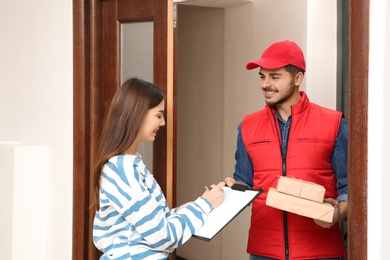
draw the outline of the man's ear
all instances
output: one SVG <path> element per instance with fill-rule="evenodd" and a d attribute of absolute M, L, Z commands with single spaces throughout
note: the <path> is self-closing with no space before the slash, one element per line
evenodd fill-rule
<path fill-rule="evenodd" d="M 300 86 L 303 80 L 304 76 L 305 75 L 301 72 L 299 72 L 295 75 L 294 82 L 295 86 Z"/>

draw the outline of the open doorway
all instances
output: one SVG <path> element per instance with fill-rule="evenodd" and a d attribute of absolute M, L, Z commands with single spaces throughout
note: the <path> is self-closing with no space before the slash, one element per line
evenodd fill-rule
<path fill-rule="evenodd" d="M 190 200 L 201 193 L 204 184 L 213 183 L 233 174 L 235 143 L 238 124 L 244 115 L 263 108 L 262 96 L 258 89 L 258 75 L 248 74 L 244 67 L 247 61 L 253 57 L 253 53 L 258 53 L 280 35 L 294 40 L 306 47 L 305 10 L 306 1 L 298 1 L 292 6 L 286 6 L 285 1 L 280 9 L 289 11 L 292 17 L 300 17 L 301 19 L 273 22 L 269 18 L 265 24 L 258 14 L 263 10 L 278 5 L 278 1 L 270 3 L 263 1 L 254 3 L 250 1 L 231 1 L 225 6 L 218 1 L 199 1 L 189 2 L 184 5 L 179 5 L 177 9 L 178 52 L 177 121 L 177 204 Z M 195 254 L 201 259 L 207 256 L 216 259 L 245 259 L 247 231 L 249 227 L 250 209 L 248 209 L 219 235 L 206 245 L 203 241 L 191 240 L 177 251 L 177 255 L 190 259 L 196 259 Z M 337 93 L 336 109 L 347 112 L 348 104 L 348 53 L 345 49 L 348 45 L 348 31 L 333 28 L 333 32 L 339 35 L 338 41 L 342 41 L 342 49 L 338 53 L 338 69 L 343 72 L 335 76 L 334 80 L 343 91 Z M 342 8 L 343 18 L 348 19 L 347 2 L 342 0 L 343 6 L 335 1 L 329 4 L 338 4 L 337 8 Z M 293 28 L 299 28 L 296 32 Z M 320 61 L 320 55 L 316 54 Z M 241 238 L 237 243 L 237 237 Z M 258 31 L 262 32 L 259 37 Z"/>

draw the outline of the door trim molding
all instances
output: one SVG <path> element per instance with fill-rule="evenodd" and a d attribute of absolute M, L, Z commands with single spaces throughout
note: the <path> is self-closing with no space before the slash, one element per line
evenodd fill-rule
<path fill-rule="evenodd" d="M 349 137 L 348 144 L 348 197 L 348 259 L 367 259 L 367 149 L 368 103 L 368 78 L 369 50 L 369 10 L 370 12 L 369 0 L 353 0 L 349 0 L 350 33 L 349 40 L 349 72 L 350 76 L 349 85 L 349 102 L 350 110 L 348 128 Z"/>

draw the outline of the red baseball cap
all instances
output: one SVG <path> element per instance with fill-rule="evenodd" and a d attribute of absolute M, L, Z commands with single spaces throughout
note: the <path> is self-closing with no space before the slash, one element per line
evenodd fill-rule
<path fill-rule="evenodd" d="M 249 70 L 259 67 L 267 69 L 276 69 L 281 68 L 288 65 L 292 65 L 301 69 L 304 71 L 306 70 L 305 59 L 302 51 L 300 47 L 293 41 L 286 40 L 271 44 L 263 53 L 259 59 L 250 62 L 246 65 L 246 69 Z"/>

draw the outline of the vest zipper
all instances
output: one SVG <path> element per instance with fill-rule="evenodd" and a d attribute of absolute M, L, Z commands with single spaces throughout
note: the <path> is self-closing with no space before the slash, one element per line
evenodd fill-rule
<path fill-rule="evenodd" d="M 285 259 L 288 260 L 289 260 L 289 246 L 288 229 L 288 225 L 287 220 L 288 216 L 286 211 L 283 211 L 283 215 L 284 233 L 285 251 Z M 282 156 L 282 175 L 285 176 L 286 176 L 286 158 L 283 154 Z M 287 149 L 286 150 L 287 152 Z"/>
<path fill-rule="evenodd" d="M 276 112 L 273 113 L 273 115 L 275 127 L 276 127 L 278 136 L 279 136 L 280 150 L 282 158 L 282 175 L 286 177 L 286 155 L 287 153 L 289 133 L 291 128 L 292 117 L 291 116 L 290 127 L 288 131 L 286 146 L 286 154 L 283 154 L 283 147 L 282 149 L 283 143 L 283 137 L 281 136 L 280 129 L 278 126 L 278 124 Z M 283 218 L 284 232 L 285 252 L 285 260 L 289 260 L 289 246 L 288 233 L 287 212 L 283 210 Z"/>
<path fill-rule="evenodd" d="M 289 246 L 288 227 L 288 215 L 286 211 L 283 211 L 284 232 L 285 250 L 285 259 L 288 260 L 289 260 Z M 285 153 L 283 155 L 282 145 L 283 147 L 283 138 L 282 141 L 281 147 L 282 159 L 282 174 L 283 176 L 287 176 L 286 167 L 286 160 L 288 148 L 289 139 L 289 135 L 291 127 L 292 121 L 292 117 L 291 115 L 290 123 L 287 136 Z"/>

